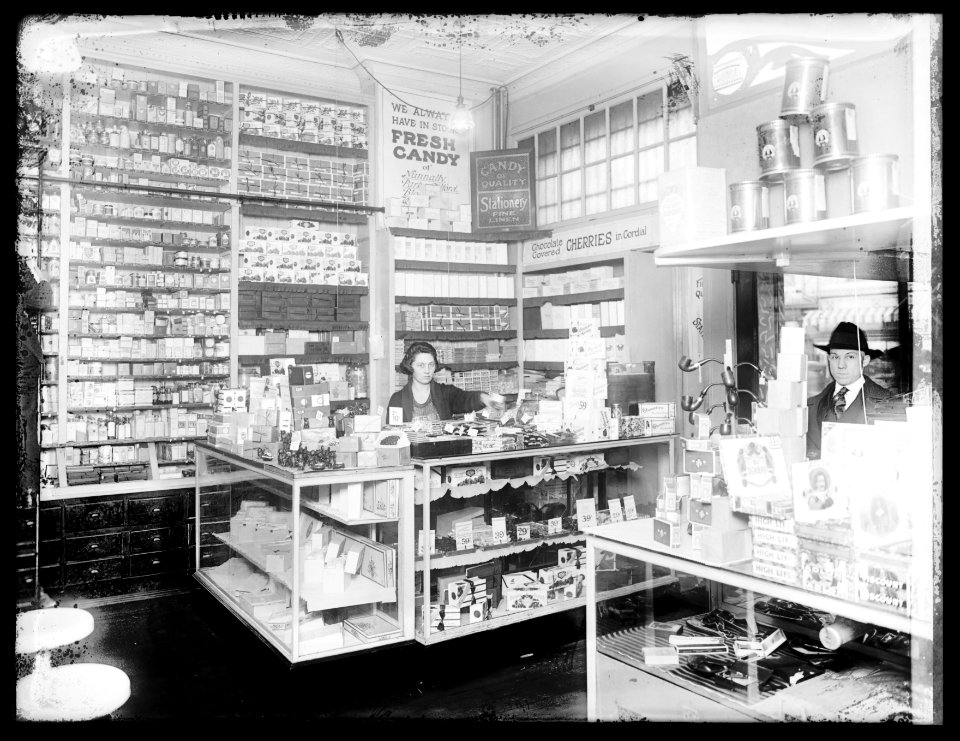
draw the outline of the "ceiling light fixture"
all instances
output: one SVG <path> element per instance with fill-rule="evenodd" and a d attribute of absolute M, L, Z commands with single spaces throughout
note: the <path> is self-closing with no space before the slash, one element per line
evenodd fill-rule
<path fill-rule="evenodd" d="M 459 91 L 458 98 L 455 110 L 451 117 L 449 127 L 452 132 L 456 134 L 464 134 L 474 128 L 475 124 L 471 111 L 464 103 L 462 93 L 462 42 L 461 29 L 458 29 L 459 67 Z"/>

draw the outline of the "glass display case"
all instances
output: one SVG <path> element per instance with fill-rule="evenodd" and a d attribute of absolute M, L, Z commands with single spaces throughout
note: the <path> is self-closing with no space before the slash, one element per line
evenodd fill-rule
<path fill-rule="evenodd" d="M 198 442 L 198 475 L 196 487 L 196 577 L 205 588 L 289 662 L 301 662 L 412 640 L 413 551 L 412 544 L 413 467 L 408 466 L 299 472 L 253 460 Z"/>
<path fill-rule="evenodd" d="M 582 571 L 584 532 L 598 522 L 631 520 L 653 511 L 659 477 L 672 473 L 677 438 L 674 434 L 599 442 L 591 442 L 474 454 L 412 459 L 417 469 L 415 496 L 416 562 L 416 639 L 422 643 L 430 644 L 584 606 Z"/>
<path fill-rule="evenodd" d="M 588 720 L 757 721 L 931 721 L 933 703 L 932 624 L 916 591 L 898 607 L 872 600 L 867 589 L 844 598 L 757 576 L 750 557 L 728 563 L 708 563 L 693 547 L 692 537 L 681 527 L 676 547 L 658 542 L 651 518 L 599 527 L 587 534 L 586 571 L 587 629 Z M 669 571 L 675 578 L 664 584 L 656 579 Z"/>

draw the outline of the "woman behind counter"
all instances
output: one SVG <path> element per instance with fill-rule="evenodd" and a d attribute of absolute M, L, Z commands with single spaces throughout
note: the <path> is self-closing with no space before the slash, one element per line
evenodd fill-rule
<path fill-rule="evenodd" d="M 439 366 L 436 349 L 428 343 L 419 341 L 413 343 L 407 348 L 399 367 L 402 372 L 410 376 L 409 382 L 401 390 L 394 393 L 389 400 L 389 407 L 401 407 L 403 411 L 403 423 L 419 420 L 448 420 L 454 415 L 476 411 L 485 407 L 493 411 L 499 410 L 503 401 L 502 397 L 478 391 L 465 391 L 455 386 L 434 381 L 433 376 Z"/>

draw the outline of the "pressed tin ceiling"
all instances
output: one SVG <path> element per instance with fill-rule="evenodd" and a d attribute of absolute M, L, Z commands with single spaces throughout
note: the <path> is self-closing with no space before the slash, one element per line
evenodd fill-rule
<path fill-rule="evenodd" d="M 215 55 L 218 66 L 234 67 L 240 72 L 254 63 L 246 52 L 269 52 L 295 60 L 353 69 L 358 61 L 381 74 L 395 69 L 411 77 L 414 84 L 436 75 L 458 77 L 462 54 L 462 72 L 465 86 L 472 80 L 479 85 L 509 85 L 542 71 L 558 72 L 615 51 L 619 42 L 658 32 L 673 23 L 668 19 L 646 17 L 630 14 L 415 14 L 393 13 L 386 14 L 333 13 L 314 16 L 269 14 L 199 18 L 171 16 L 59 16 L 55 23 L 50 16 L 38 19 L 54 32 L 80 36 L 81 53 L 93 56 L 99 52 L 148 55 L 175 48 L 174 37 L 196 41 L 199 60 Z"/>

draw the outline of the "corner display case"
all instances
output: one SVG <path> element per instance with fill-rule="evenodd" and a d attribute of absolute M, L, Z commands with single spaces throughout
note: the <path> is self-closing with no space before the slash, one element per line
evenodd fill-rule
<path fill-rule="evenodd" d="M 871 600 L 869 590 L 859 590 L 859 599 L 836 597 L 754 575 L 751 560 L 724 564 L 705 562 L 693 548 L 691 536 L 682 533 L 676 549 L 656 542 L 651 519 L 599 527 L 587 535 L 586 580 L 587 624 L 588 720 L 783 721 L 840 721 L 871 722 L 899 720 L 927 723 L 931 721 L 933 699 L 929 664 L 932 653 L 932 622 L 923 609 L 925 600 L 913 591 L 901 610 Z M 734 641 L 749 638 L 770 640 L 769 656 L 740 658 Z M 639 573 L 649 576 L 613 594 L 604 587 L 611 577 Z M 654 591 L 653 573 L 669 569 L 676 576 L 675 589 Z M 678 646 L 674 655 L 675 635 L 689 644 L 706 637 L 719 645 L 715 647 Z M 826 626 L 842 635 L 839 649 L 823 637 Z M 779 628 L 785 639 L 777 646 Z"/>
<path fill-rule="evenodd" d="M 196 494 L 196 579 L 283 657 L 293 664 L 411 640 L 413 636 L 413 558 L 412 545 L 413 468 L 408 466 L 301 473 L 254 461 L 199 443 Z"/>

